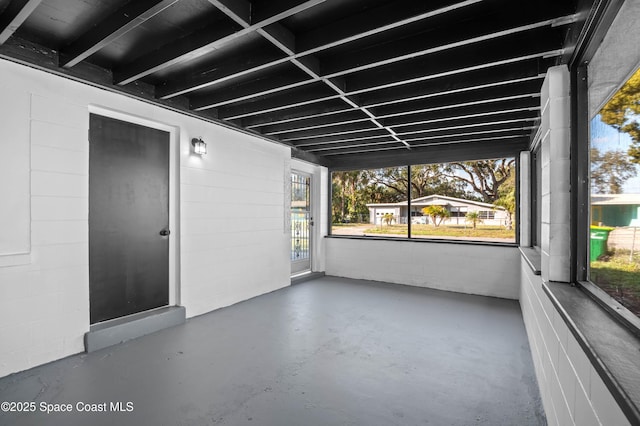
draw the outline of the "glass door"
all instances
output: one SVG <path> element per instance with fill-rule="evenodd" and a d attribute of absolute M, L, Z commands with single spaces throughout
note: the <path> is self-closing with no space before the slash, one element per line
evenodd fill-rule
<path fill-rule="evenodd" d="M 313 219 L 311 211 L 311 176 L 306 174 L 294 171 L 291 175 L 291 274 L 294 275 L 311 270 L 311 228 L 313 225 Z"/>

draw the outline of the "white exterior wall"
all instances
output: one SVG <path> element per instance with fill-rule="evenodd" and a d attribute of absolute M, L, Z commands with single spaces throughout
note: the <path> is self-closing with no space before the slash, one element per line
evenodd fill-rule
<path fill-rule="evenodd" d="M 541 143 L 541 245 L 542 277 L 548 281 L 569 282 L 570 278 L 570 140 L 570 75 L 565 65 L 549 68 L 541 90 L 541 117 L 540 131 L 542 136 Z"/>
<path fill-rule="evenodd" d="M 555 281 L 568 282 L 570 274 L 570 241 L 569 218 L 570 174 L 569 147 L 570 143 L 569 74 L 565 66 L 550 68 L 542 88 L 541 99 L 543 109 L 541 126 L 542 138 L 542 162 L 541 275 L 535 275 L 523 258 L 520 275 L 521 289 L 520 301 L 542 399 L 549 426 L 630 425 L 625 416 L 564 321 L 543 289 L 544 282 Z M 529 188 L 526 178 L 522 186 Z"/>
<path fill-rule="evenodd" d="M 398 223 L 400 217 L 402 217 L 400 210 L 400 207 L 374 207 L 369 209 L 369 223 L 379 225 L 383 223 L 383 215 L 390 213 L 394 216 L 394 223 Z"/>
<path fill-rule="evenodd" d="M 358 279 L 365 279 L 472 294 L 512 299 L 518 299 L 520 292 L 520 251 L 515 247 L 508 247 L 466 244 L 371 240 L 331 238 L 327 240 L 327 264 L 326 273 L 330 275 Z"/>
<path fill-rule="evenodd" d="M 31 229 L 31 251 L 27 258 L 0 267 L 0 376 L 25 369 L 83 351 L 83 334 L 89 330 L 88 245 L 88 144 L 89 106 L 95 105 L 176 127 L 180 141 L 180 234 L 172 234 L 172 238 L 180 238 L 180 304 L 186 307 L 188 317 L 197 315 L 289 285 L 290 281 L 289 229 L 285 227 L 285 169 L 290 160 L 290 152 L 288 148 L 142 102 L 9 62 L 0 59 L 0 110 L 23 110 L 26 132 L 3 133 L 0 144 L 29 144 L 31 149 L 30 169 Z M 201 136 L 208 145 L 208 154 L 202 158 L 190 155 L 190 139 Z M 26 99 L 28 108 L 19 109 Z"/>
<path fill-rule="evenodd" d="M 624 426 L 630 424 L 590 361 L 543 289 L 543 281 L 539 275 L 534 275 L 530 267 L 523 260 L 521 270 L 522 293 L 521 291 L 520 302 L 542 400 L 549 426 Z"/>

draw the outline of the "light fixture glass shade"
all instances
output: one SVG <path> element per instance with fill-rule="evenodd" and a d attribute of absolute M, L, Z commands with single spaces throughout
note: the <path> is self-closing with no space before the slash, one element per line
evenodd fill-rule
<path fill-rule="evenodd" d="M 191 141 L 193 148 L 194 146 L 194 153 L 199 155 L 203 155 L 207 153 L 206 143 L 201 139 L 199 138 L 195 138 Z"/>

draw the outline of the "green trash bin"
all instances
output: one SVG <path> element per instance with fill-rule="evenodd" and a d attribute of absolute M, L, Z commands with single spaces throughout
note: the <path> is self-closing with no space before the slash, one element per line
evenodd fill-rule
<path fill-rule="evenodd" d="M 592 226 L 590 229 L 590 262 L 596 261 L 599 257 L 607 252 L 607 244 L 609 233 L 615 228 L 605 227 L 600 227 Z"/>

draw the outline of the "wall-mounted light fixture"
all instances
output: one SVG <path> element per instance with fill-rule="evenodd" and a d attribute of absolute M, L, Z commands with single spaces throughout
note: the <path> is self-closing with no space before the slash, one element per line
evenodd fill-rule
<path fill-rule="evenodd" d="M 195 154 L 202 155 L 206 154 L 207 152 L 206 143 L 200 138 L 193 138 L 191 142 Z"/>

